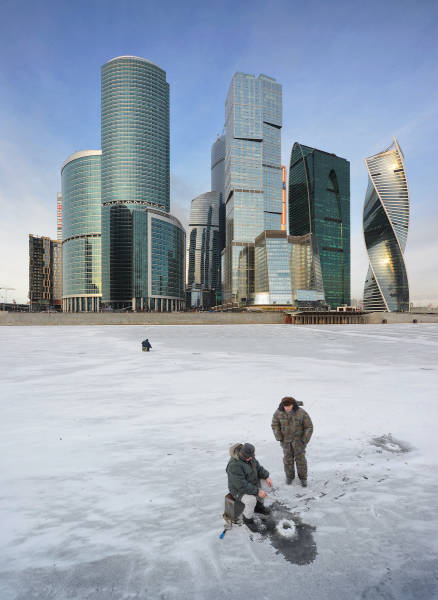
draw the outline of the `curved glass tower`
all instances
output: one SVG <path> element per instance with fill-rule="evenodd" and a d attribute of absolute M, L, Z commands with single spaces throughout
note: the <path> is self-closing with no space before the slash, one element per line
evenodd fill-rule
<path fill-rule="evenodd" d="M 169 87 L 164 70 L 146 59 L 133 56 L 121 56 L 108 61 L 102 68 L 102 115 L 101 119 L 102 159 L 102 301 L 104 305 L 115 309 L 130 308 L 137 310 L 174 310 L 184 305 L 184 253 L 185 233 L 179 222 L 169 215 Z"/>
<path fill-rule="evenodd" d="M 219 230 L 220 196 L 216 191 L 202 194 L 192 200 L 191 205 L 188 235 L 187 263 L 187 297 L 191 306 L 206 308 L 216 305 L 216 291 L 220 285 L 220 247 Z"/>
<path fill-rule="evenodd" d="M 326 302 L 333 308 L 345 304 L 350 304 L 350 166 L 348 161 L 331 153 L 326 152 L 294 142 L 291 154 L 289 180 L 289 231 L 291 236 L 300 236 L 311 233 L 318 247 Z"/>
<path fill-rule="evenodd" d="M 382 152 L 365 159 L 369 177 L 363 212 L 363 232 L 370 263 L 364 289 L 364 309 L 370 311 L 409 312 L 409 290 L 407 272 L 403 253 L 406 246 L 409 221 L 409 194 L 404 162 L 404 156 L 395 137 L 393 144 Z"/>
<path fill-rule="evenodd" d="M 72 154 L 64 163 L 61 171 L 62 187 L 63 219 L 62 228 L 63 250 L 63 310 L 69 312 L 98 311 L 100 307 L 101 287 L 101 150 L 87 150 Z"/>

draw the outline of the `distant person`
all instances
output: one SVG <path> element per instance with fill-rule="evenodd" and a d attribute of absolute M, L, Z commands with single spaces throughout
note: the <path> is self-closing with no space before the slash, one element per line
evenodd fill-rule
<path fill-rule="evenodd" d="M 152 347 L 148 339 L 145 339 L 142 343 L 142 349 L 143 353 L 145 351 L 149 352 L 149 351 Z"/>
<path fill-rule="evenodd" d="M 271 425 L 276 439 L 281 443 L 284 455 L 283 459 L 286 478 L 286 484 L 291 485 L 295 477 L 295 463 L 299 479 L 303 487 L 307 487 L 307 462 L 305 454 L 306 447 L 313 433 L 313 426 L 311 418 L 305 410 L 301 408 L 293 397 L 284 397 L 281 401 L 279 406 L 273 416 Z"/>
<path fill-rule="evenodd" d="M 254 512 L 266 515 L 270 512 L 264 505 L 264 500 L 267 495 L 266 489 L 272 488 L 273 483 L 269 476 L 269 472 L 259 464 L 255 457 L 255 447 L 249 443 L 237 443 L 232 446 L 229 451 L 231 457 L 226 468 L 229 490 L 234 499 L 242 502 L 245 506 L 243 513 L 243 521 L 251 531 L 256 532 L 257 528 L 253 518 Z"/>

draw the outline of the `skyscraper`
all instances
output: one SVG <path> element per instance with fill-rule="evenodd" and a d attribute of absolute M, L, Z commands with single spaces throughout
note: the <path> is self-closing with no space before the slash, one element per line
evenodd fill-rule
<path fill-rule="evenodd" d="M 62 193 L 58 193 L 57 196 L 57 240 L 62 242 Z"/>
<path fill-rule="evenodd" d="M 251 303 L 254 298 L 254 248 L 255 238 L 265 230 L 281 230 L 282 198 L 281 155 L 282 99 L 282 87 L 275 79 L 262 75 L 257 78 L 253 75 L 236 73 L 233 77 L 226 100 L 226 126 L 225 185 L 226 219 L 226 244 L 223 254 L 223 290 L 225 302 L 239 300 L 245 303 Z"/>
<path fill-rule="evenodd" d="M 404 255 L 407 240 L 409 221 L 409 194 L 403 153 L 395 137 L 392 145 L 382 152 L 365 159 L 369 177 L 363 212 L 363 232 L 370 263 L 364 289 L 364 309 L 372 311 L 409 312 L 409 287 Z"/>
<path fill-rule="evenodd" d="M 63 237 L 63 310 L 67 312 L 95 312 L 100 310 L 101 292 L 101 150 L 86 150 L 72 154 L 64 163 L 61 170 L 63 209 L 63 225 L 62 229 Z"/>
<path fill-rule="evenodd" d="M 311 233 L 317 246 L 320 259 L 326 302 L 333 308 L 343 304 L 350 304 L 350 170 L 348 161 L 333 154 L 295 143 L 291 151 L 289 182 L 289 232 L 293 237 Z"/>
<path fill-rule="evenodd" d="M 169 87 L 164 70 L 146 59 L 133 56 L 121 56 L 108 61 L 102 68 L 102 300 L 106 307 L 168 311 L 184 307 L 184 270 L 185 232 L 178 220 L 169 214 Z"/>
<path fill-rule="evenodd" d="M 57 240 L 53 240 L 46 236 L 39 237 L 29 234 L 29 288 L 30 310 L 34 312 L 44 310 L 61 310 L 62 284 L 62 246 L 61 242 Z"/>
<path fill-rule="evenodd" d="M 221 252 L 225 246 L 225 135 L 220 135 L 216 140 L 212 146 L 211 151 L 211 191 L 216 191 L 219 195 L 219 252 Z M 221 280 L 219 280 L 219 285 L 220 287 Z"/>
<path fill-rule="evenodd" d="M 301 307 L 325 308 L 324 295 L 320 262 L 317 245 L 311 234 L 299 236 L 288 236 L 285 230 L 266 230 L 255 239 L 255 304 L 266 304 L 294 305 Z"/>
<path fill-rule="evenodd" d="M 216 293 L 220 285 L 220 251 L 219 226 L 220 196 L 218 192 L 208 192 L 193 199 L 191 205 L 188 235 L 187 262 L 187 300 L 190 307 L 208 308 L 217 304 Z"/>

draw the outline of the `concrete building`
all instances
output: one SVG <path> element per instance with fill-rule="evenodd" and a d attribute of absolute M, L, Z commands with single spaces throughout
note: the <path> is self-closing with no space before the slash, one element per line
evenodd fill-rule
<path fill-rule="evenodd" d="M 30 311 L 34 312 L 52 310 L 56 310 L 61 311 L 62 303 L 62 243 L 57 240 L 53 240 L 46 236 L 39 237 L 29 234 L 29 289 Z"/>

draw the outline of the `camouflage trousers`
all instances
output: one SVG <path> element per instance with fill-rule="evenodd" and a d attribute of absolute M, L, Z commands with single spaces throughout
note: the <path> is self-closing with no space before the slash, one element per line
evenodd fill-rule
<path fill-rule="evenodd" d="M 307 462 L 305 454 L 305 445 L 301 442 L 282 442 L 283 454 L 284 452 L 283 460 L 286 477 L 293 479 L 295 476 L 295 463 L 299 479 L 307 479 Z"/>

